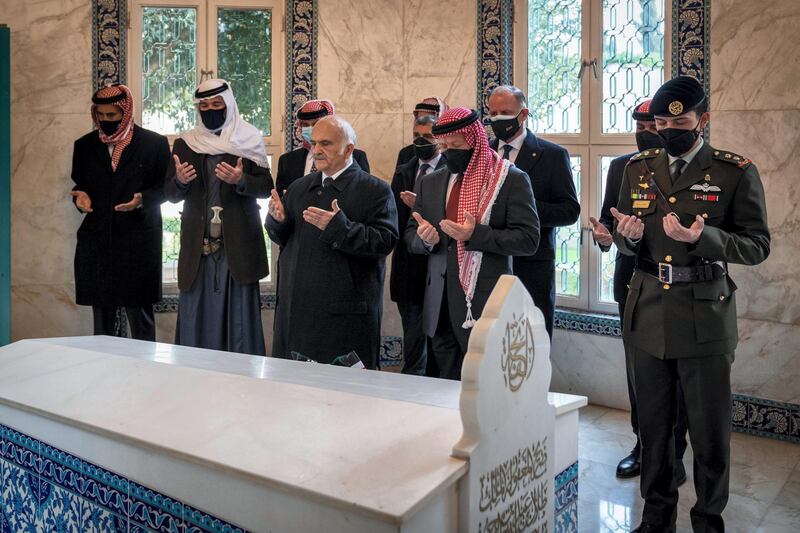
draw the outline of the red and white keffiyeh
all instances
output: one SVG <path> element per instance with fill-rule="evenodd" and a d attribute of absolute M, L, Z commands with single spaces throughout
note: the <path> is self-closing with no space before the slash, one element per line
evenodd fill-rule
<path fill-rule="evenodd" d="M 117 84 L 104 87 L 97 91 L 93 97 L 93 104 L 90 108 L 93 122 L 98 131 L 100 141 L 107 145 L 114 145 L 111 157 L 112 170 L 116 172 L 122 153 L 132 140 L 134 128 L 133 116 L 134 112 L 134 105 L 131 91 L 124 85 Z M 123 115 L 122 121 L 114 134 L 110 136 L 106 135 L 100 126 L 96 111 L 98 106 L 106 103 L 121 108 Z"/>
<path fill-rule="evenodd" d="M 467 211 L 473 215 L 477 224 L 488 224 L 491 216 L 491 211 L 508 173 L 510 162 L 503 159 L 490 147 L 487 136 L 476 111 L 461 107 L 455 107 L 441 114 L 434 129 L 434 137 L 439 138 L 462 134 L 468 144 L 474 151 L 466 171 L 463 177 L 458 204 L 458 213 L 457 222 L 463 225 Z M 464 242 L 459 241 L 457 247 L 460 283 L 466 297 L 467 309 L 466 317 L 463 327 L 468 329 L 475 325 L 471 311 L 471 304 L 480 270 L 483 252 L 477 251 L 469 251 L 465 249 Z M 436 129 L 456 122 L 469 122 L 463 126 L 446 133 L 437 134 Z"/>
<path fill-rule="evenodd" d="M 332 101 L 325 99 L 319 99 L 315 100 L 308 100 L 297 112 L 296 120 L 311 120 L 321 118 L 325 116 L 331 116 L 335 114 L 335 108 Z M 310 144 L 303 138 L 303 147 L 309 150 Z"/>

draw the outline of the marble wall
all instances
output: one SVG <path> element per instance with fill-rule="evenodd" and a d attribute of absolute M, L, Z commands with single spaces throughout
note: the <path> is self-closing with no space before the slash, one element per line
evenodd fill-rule
<path fill-rule="evenodd" d="M 476 100 L 476 60 L 477 8 L 474 0 L 456 0 L 445 2 L 432 2 L 420 0 L 318 0 L 318 97 L 333 100 L 337 112 L 352 123 L 358 136 L 357 146 L 367 152 L 372 174 L 388 181 L 392 178 L 398 151 L 411 141 L 413 122 L 411 112 L 416 103 L 427 96 L 438 95 L 451 105 L 474 107 Z M 401 335 L 402 330 L 396 305 L 388 299 L 388 276 L 384 300 L 384 335 Z"/>
<path fill-rule="evenodd" d="M 0 20 L 11 28 L 11 82 L 12 172 L 11 195 L 12 249 L 12 338 L 72 335 L 91 332 L 91 313 L 75 305 L 72 264 L 76 231 L 81 219 L 66 193 L 71 190 L 70 170 L 73 140 L 92 128 L 88 111 L 92 89 L 91 2 L 84 0 L 49 0 L 34 2 L 0 0 Z"/>
<path fill-rule="evenodd" d="M 763 264 L 753 267 L 731 266 L 731 274 L 739 288 L 736 294 L 739 317 L 740 342 L 732 372 L 732 387 L 734 393 L 800 404 L 800 268 L 797 251 L 800 246 L 800 209 L 800 190 L 797 186 L 800 163 L 800 92 L 796 89 L 800 76 L 800 33 L 795 32 L 800 20 L 800 3 L 795 0 L 765 0 L 761 2 L 744 2 L 737 0 L 714 0 L 711 12 L 711 143 L 716 147 L 732 151 L 752 159 L 759 170 L 766 193 L 769 223 L 772 238 L 771 255 Z M 625 408 L 627 404 L 621 341 L 601 339 L 589 335 L 560 331 L 554 338 L 554 388 L 565 392 L 576 391 L 588 395 L 593 403 Z"/>
<path fill-rule="evenodd" d="M 766 190 L 773 241 L 772 256 L 759 267 L 733 267 L 732 274 L 737 283 L 741 342 L 732 376 L 736 393 L 800 403 L 800 285 L 796 249 L 800 246 L 798 205 L 800 194 L 794 186 L 800 155 L 800 94 L 794 86 L 800 77 L 800 35 L 792 31 L 800 21 L 800 3 L 793 0 L 769 0 L 756 4 L 731 0 L 718 0 L 713 4 L 711 34 L 712 144 L 752 158 L 760 170 Z M 80 218 L 65 194 L 71 187 L 69 172 L 73 140 L 92 128 L 87 112 L 92 84 L 91 2 L 84 0 L 21 2 L 0 0 L 0 21 L 12 27 L 12 338 L 86 334 L 91 331 L 91 312 L 74 304 L 73 270 L 74 237 Z M 416 0 L 318 0 L 318 96 L 333 99 L 339 113 L 351 120 L 359 136 L 358 145 L 368 153 L 374 174 L 389 181 L 398 149 L 410 141 L 413 103 L 435 93 L 454 105 L 476 105 L 476 6 L 472 0 L 433 3 Z M 588 394 L 593 402 L 619 407 L 627 406 L 621 340 L 556 330 L 553 346 L 553 386 L 558 390 Z M 395 305 L 386 298 L 384 334 L 397 335 L 401 331 Z M 169 341 L 174 333 L 175 314 L 160 314 L 158 318 L 159 340 Z M 265 311 L 263 317 L 268 346 L 271 342 L 272 311 Z"/>

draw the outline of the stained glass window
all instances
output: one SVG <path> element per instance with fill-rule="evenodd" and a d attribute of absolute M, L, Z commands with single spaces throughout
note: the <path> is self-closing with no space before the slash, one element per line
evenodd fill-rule
<path fill-rule="evenodd" d="M 561 295 L 570 296 L 578 296 L 580 292 L 581 234 L 581 224 L 579 220 L 570 226 L 560 227 L 556 229 L 555 246 L 556 292 Z M 579 199 L 581 194 L 581 156 L 571 156 L 570 160 L 574 182 Z"/>
<path fill-rule="evenodd" d="M 614 303 L 614 294 L 613 277 L 617 252 L 616 246 L 613 243 L 609 251 L 600 254 L 600 269 L 599 300 L 604 303 Z M 606 188 L 609 167 L 611 162 L 615 158 L 612 156 L 601 156 L 600 173 L 601 186 L 600 188 L 601 194 L 599 199 L 598 212 L 599 213 L 603 200 L 603 195 Z"/>
<path fill-rule="evenodd" d="M 530 0 L 528 4 L 528 90 L 531 128 L 536 132 L 560 134 L 580 132 L 581 89 L 578 77 L 581 63 L 581 32 L 582 0 Z"/>
<path fill-rule="evenodd" d="M 234 90 L 240 112 L 245 119 L 257 127 L 265 137 L 270 135 L 272 82 L 271 75 L 271 55 L 272 51 L 271 26 L 272 14 L 270 10 L 238 9 L 219 8 L 217 20 L 217 54 L 218 76 L 230 82 Z"/>
<path fill-rule="evenodd" d="M 164 7 L 143 7 L 142 44 L 142 126 L 164 134 L 173 134 L 188 130 L 194 126 L 195 114 L 193 103 L 193 92 L 196 84 L 197 52 L 197 12 L 196 8 Z"/>
<path fill-rule="evenodd" d="M 631 116 L 633 107 L 643 99 L 651 97 L 664 80 L 664 0 L 603 0 L 603 71 L 602 133 L 631 133 L 635 131 L 635 124 Z"/>

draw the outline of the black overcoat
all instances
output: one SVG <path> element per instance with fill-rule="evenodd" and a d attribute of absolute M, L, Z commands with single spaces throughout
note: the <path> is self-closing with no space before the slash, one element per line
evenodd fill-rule
<path fill-rule="evenodd" d="M 262 168 L 249 159 L 243 158 L 243 180 L 237 185 L 221 183 L 220 189 L 222 228 L 224 244 L 231 275 L 240 284 L 256 283 L 268 274 L 268 267 L 265 241 L 261 225 L 261 216 L 256 199 L 269 197 L 274 185 L 269 168 Z M 197 154 L 180 138 L 174 142 L 173 153 L 183 162 L 191 162 L 197 173 L 197 178 L 183 186 L 177 181 L 174 159 L 170 159 L 164 186 L 166 199 L 174 203 L 184 200 L 181 218 L 181 246 L 178 264 L 178 284 L 181 291 L 191 290 L 199 268 L 206 225 L 207 192 L 203 176 L 207 154 Z M 224 154 L 223 161 L 235 167 L 239 158 L 231 154 Z"/>
<path fill-rule="evenodd" d="M 170 157 L 168 138 L 135 125 L 131 142 L 122 153 L 117 170 L 113 172 L 108 146 L 100 141 L 98 131 L 93 131 L 74 142 L 72 170 L 73 189 L 88 193 L 92 203 L 92 211 L 86 214 L 78 230 L 74 264 L 77 304 L 107 307 L 123 306 L 143 307 L 157 302 L 161 297 L 162 259 L 162 226 L 161 211 L 163 180 Z M 115 211 L 113 206 L 130 202 L 136 192 L 142 193 L 142 207 L 126 212 Z"/>
<path fill-rule="evenodd" d="M 385 263 L 385 259 L 398 241 L 397 214 L 394 198 L 388 184 L 360 169 L 354 162 L 331 186 L 323 188 L 321 173 L 315 172 L 298 179 L 289 186 L 283 198 L 286 219 L 281 225 L 267 215 L 266 227 L 271 239 L 282 247 L 278 265 L 278 292 L 275 316 L 272 356 L 288 358 L 293 350 L 323 363 L 354 350 L 368 368 L 377 368 L 380 341 Z M 341 210 L 323 231 L 303 220 L 302 213 L 307 207 L 314 206 L 330 211 L 333 198 L 337 200 Z"/>

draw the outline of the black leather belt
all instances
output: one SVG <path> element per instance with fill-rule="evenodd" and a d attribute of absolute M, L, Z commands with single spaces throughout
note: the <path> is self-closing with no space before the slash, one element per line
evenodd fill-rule
<path fill-rule="evenodd" d="M 719 261 L 695 266 L 681 267 L 674 266 L 669 263 L 657 263 L 644 258 L 639 258 L 636 267 L 639 270 L 656 278 L 662 283 L 670 284 L 675 283 L 688 283 L 709 281 L 713 280 L 720 279 L 726 276 L 726 269 L 723 263 Z"/>

